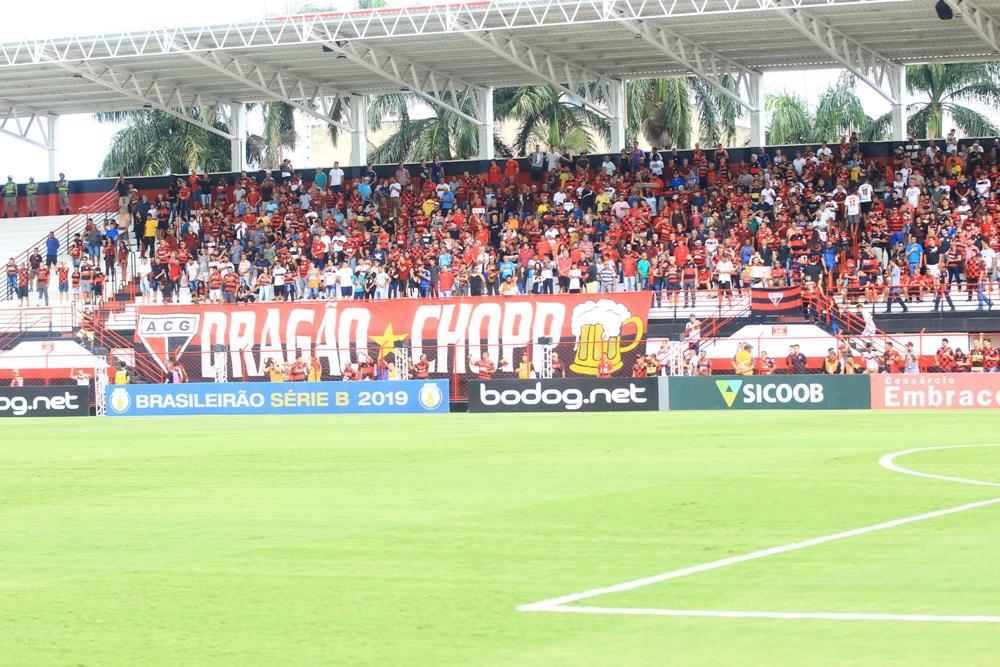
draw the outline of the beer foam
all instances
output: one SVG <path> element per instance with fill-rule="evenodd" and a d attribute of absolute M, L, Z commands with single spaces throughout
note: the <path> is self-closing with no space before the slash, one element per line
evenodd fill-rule
<path fill-rule="evenodd" d="M 601 299 L 597 301 L 589 301 L 576 306 L 573 311 L 571 322 L 571 332 L 575 337 L 580 338 L 584 325 L 603 325 L 603 338 L 607 339 L 620 336 L 623 324 L 631 315 L 630 311 L 624 305 L 609 299 Z"/>

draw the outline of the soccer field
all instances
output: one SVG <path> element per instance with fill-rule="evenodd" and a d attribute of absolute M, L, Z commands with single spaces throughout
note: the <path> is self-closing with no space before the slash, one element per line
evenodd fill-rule
<path fill-rule="evenodd" d="M 264 665 L 577 666 L 690 665 L 996 665 L 1000 651 L 1000 518 L 1000 502 L 1000 446 L 973 446 L 885 455 L 915 448 L 1000 443 L 997 412 L 891 413 L 688 413 L 551 415 L 12 420 L 5 422 L 0 458 L 0 663 L 14 665 Z"/>

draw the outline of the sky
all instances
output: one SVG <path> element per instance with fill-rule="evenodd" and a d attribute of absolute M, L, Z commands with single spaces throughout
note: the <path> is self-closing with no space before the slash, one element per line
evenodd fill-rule
<path fill-rule="evenodd" d="M 174 0 L 160 3 L 111 0 L 50 0 L 45 5 L 45 20 L 39 20 L 38 6 L 33 3 L 4 1 L 3 19 L 0 23 L 0 41 L 6 42 L 24 38 L 112 32 L 119 30 L 230 21 L 287 13 L 300 3 L 296 0 Z M 60 149 L 57 159 L 57 171 L 65 172 L 70 180 L 95 177 L 112 136 L 118 127 L 96 123 L 89 115 L 62 116 L 59 122 Z M 814 106 L 821 92 L 838 77 L 840 70 L 817 70 L 806 72 L 767 72 L 764 77 L 765 93 L 787 91 L 798 93 Z M 30 175 L 44 181 L 48 174 L 48 155 L 46 151 L 0 134 L 0 155 L 17 181 L 25 182 Z M 888 111 L 890 106 L 883 98 L 863 84 L 859 84 L 858 93 L 870 116 L 876 117 Z M 393 6 L 429 4 L 427 0 L 389 0 Z M 337 7 L 352 8 L 355 2 L 346 0 Z M 329 5 L 331 0 L 315 0 L 312 4 Z M 253 117 L 248 119 L 249 131 L 255 131 Z"/>

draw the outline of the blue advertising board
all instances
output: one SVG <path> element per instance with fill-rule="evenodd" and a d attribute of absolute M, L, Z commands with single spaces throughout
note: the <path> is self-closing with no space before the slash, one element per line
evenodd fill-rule
<path fill-rule="evenodd" d="M 262 383 L 200 383 L 153 385 L 111 385 L 106 388 L 106 414 L 110 416 L 141 416 L 291 414 L 362 414 L 447 413 L 449 409 L 449 386 L 447 380 L 397 381 Z"/>

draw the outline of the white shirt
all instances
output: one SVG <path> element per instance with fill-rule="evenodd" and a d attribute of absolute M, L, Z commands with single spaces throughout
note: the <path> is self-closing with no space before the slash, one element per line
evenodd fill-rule
<path fill-rule="evenodd" d="M 580 289 L 581 285 L 580 280 L 582 273 L 579 268 L 574 267 L 569 270 L 568 274 L 569 280 L 568 289 Z"/>
<path fill-rule="evenodd" d="M 649 166 L 652 173 L 658 176 L 662 175 L 664 166 L 663 160 L 656 160 L 651 162 L 650 162 Z"/>
<path fill-rule="evenodd" d="M 861 203 L 871 203 L 873 194 L 873 187 L 867 183 L 862 183 L 858 188 L 858 195 Z"/>
<path fill-rule="evenodd" d="M 284 286 L 286 277 L 287 270 L 281 265 L 276 265 L 272 272 L 273 282 L 274 286 Z"/>
<path fill-rule="evenodd" d="M 920 189 L 916 187 L 912 186 L 905 191 L 905 195 L 908 203 L 915 208 L 918 206 L 920 197 Z"/>
<path fill-rule="evenodd" d="M 337 186 L 341 186 L 345 174 L 343 169 L 337 167 L 330 169 L 329 176 L 329 181 L 330 185 Z"/>
<path fill-rule="evenodd" d="M 796 173 L 801 176 L 804 167 L 806 163 L 805 159 L 800 157 L 793 160 L 793 167 Z"/>
<path fill-rule="evenodd" d="M 389 198 L 399 198 L 401 195 L 402 186 L 397 182 L 389 185 Z"/>
<path fill-rule="evenodd" d="M 339 287 L 353 287 L 353 281 L 354 273 L 349 266 L 338 268 L 337 272 Z"/>
<path fill-rule="evenodd" d="M 860 214 L 860 207 L 861 201 L 859 195 L 848 195 L 845 199 L 845 205 L 847 216 L 854 216 Z"/>
<path fill-rule="evenodd" d="M 616 167 L 614 163 L 609 160 L 602 163 L 601 167 L 605 171 L 607 175 L 612 175 L 615 173 Z"/>

